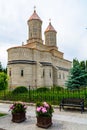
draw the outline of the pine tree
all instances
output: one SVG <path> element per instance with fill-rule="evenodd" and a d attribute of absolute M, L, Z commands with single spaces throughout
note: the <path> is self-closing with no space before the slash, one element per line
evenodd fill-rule
<path fill-rule="evenodd" d="M 79 88 L 87 85 L 87 75 L 86 66 L 84 61 L 82 61 L 79 63 L 80 62 L 76 59 L 73 59 L 73 67 L 71 68 L 69 76 L 67 81 L 66 82 L 65 86 L 70 89 L 79 89 Z"/>

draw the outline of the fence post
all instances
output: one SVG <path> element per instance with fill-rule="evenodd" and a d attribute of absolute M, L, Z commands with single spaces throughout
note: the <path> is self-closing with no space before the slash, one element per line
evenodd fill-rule
<path fill-rule="evenodd" d="M 30 84 L 29 87 L 28 93 L 29 95 L 28 94 L 29 98 L 29 102 L 31 98 L 30 91 Z"/>
<path fill-rule="evenodd" d="M 6 99 L 6 95 L 5 90 L 4 88 L 4 101 Z"/>

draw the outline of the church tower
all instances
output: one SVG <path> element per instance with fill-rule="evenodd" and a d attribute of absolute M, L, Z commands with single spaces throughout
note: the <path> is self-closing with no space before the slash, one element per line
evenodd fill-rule
<path fill-rule="evenodd" d="M 38 15 L 37 14 L 35 8 L 33 13 L 27 22 L 28 24 L 28 38 L 27 43 L 29 43 L 38 42 L 42 44 L 42 21 Z"/>
<path fill-rule="evenodd" d="M 44 35 L 45 33 L 45 45 L 50 46 L 52 46 L 57 47 L 56 38 L 56 33 L 57 33 L 53 26 L 52 25 L 50 21 L 49 24 L 47 28 L 47 30 L 46 28 Z"/>

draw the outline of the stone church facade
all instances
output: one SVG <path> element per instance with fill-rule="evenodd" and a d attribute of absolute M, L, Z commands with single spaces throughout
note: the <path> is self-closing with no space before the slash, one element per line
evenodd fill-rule
<path fill-rule="evenodd" d="M 50 21 L 49 24 L 44 33 L 45 37 L 45 43 L 43 43 L 42 36 L 42 21 L 36 12 L 36 10 L 35 9 L 33 13 L 27 22 L 28 26 L 28 38 L 27 43 L 23 44 L 22 46 L 18 46 L 10 48 L 7 50 L 8 54 L 8 63 L 7 67 L 9 79 L 9 88 L 12 89 L 18 86 L 26 86 L 26 87 L 30 86 L 34 88 L 42 87 L 45 86 L 50 87 L 54 85 L 57 85 L 64 86 L 66 80 L 69 73 L 69 71 L 71 67 L 71 62 L 63 58 L 64 53 L 63 53 L 58 50 L 56 36 L 57 32 L 56 31 L 52 25 Z"/>

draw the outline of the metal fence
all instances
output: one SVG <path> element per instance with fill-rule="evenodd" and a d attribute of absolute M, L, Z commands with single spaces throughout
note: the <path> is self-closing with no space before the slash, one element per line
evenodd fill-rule
<path fill-rule="evenodd" d="M 55 105 L 59 105 L 59 104 L 63 97 L 72 98 L 70 97 L 75 98 L 84 98 L 85 103 L 85 107 L 87 107 L 87 100 L 86 102 L 87 98 L 87 89 L 85 88 L 86 89 L 78 90 L 72 90 L 74 91 L 66 90 L 67 89 L 62 90 L 52 89 L 44 91 L 42 90 L 38 91 L 34 89 L 30 90 L 32 89 L 27 90 L 29 91 L 25 93 L 12 93 L 12 91 L 4 90 L 6 91 L 0 91 L 0 100 L 4 100 L 17 101 L 21 101 L 25 102 L 34 103 L 41 101 L 45 101 L 50 102 L 50 103 Z"/>

